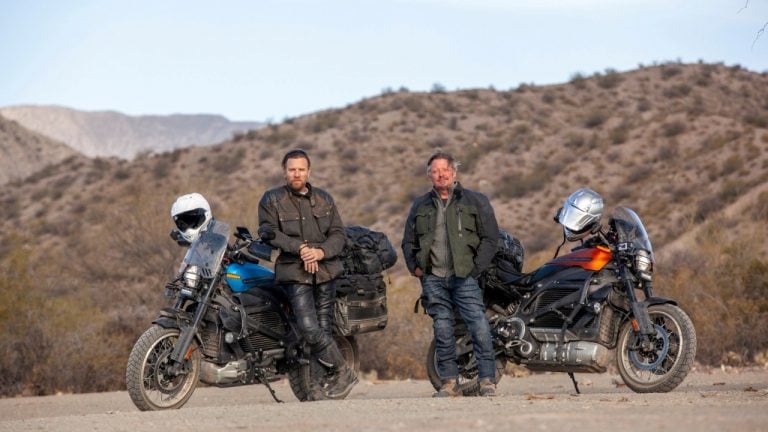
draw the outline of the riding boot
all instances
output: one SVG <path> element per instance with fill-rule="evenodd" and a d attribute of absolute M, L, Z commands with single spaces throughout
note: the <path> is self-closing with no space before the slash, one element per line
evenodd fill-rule
<path fill-rule="evenodd" d="M 353 369 L 349 366 L 338 348 L 334 343 L 322 350 L 318 357 L 318 361 L 325 366 L 335 371 L 335 375 L 331 381 L 326 395 L 330 398 L 344 397 L 358 381 L 358 379 Z"/>

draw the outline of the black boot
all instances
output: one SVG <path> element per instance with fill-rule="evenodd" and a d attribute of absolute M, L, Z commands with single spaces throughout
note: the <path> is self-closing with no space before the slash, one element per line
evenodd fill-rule
<path fill-rule="evenodd" d="M 334 343 L 325 348 L 322 353 L 318 357 L 319 362 L 335 371 L 335 375 L 330 379 L 326 394 L 331 399 L 344 398 L 358 381 L 357 377 L 353 369 L 347 365 L 346 361 L 336 345 Z"/>

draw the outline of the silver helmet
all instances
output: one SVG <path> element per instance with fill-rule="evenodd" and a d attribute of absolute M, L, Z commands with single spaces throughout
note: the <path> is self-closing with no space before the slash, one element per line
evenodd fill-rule
<path fill-rule="evenodd" d="M 558 222 L 563 225 L 565 234 L 568 241 L 574 241 L 582 239 L 599 226 L 604 206 L 602 197 L 597 193 L 590 189 L 586 188 L 582 188 L 572 193 L 566 200 L 563 207 L 558 215 Z"/>

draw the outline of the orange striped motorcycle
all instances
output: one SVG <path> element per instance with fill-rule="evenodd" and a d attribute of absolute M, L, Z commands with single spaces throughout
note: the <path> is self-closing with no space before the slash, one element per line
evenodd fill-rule
<path fill-rule="evenodd" d="M 555 220 L 563 226 L 564 241 L 579 242 L 569 253 L 554 258 L 530 273 L 521 273 L 524 249 L 518 240 L 503 232 L 494 264 L 481 278 L 495 350 L 498 382 L 508 361 L 520 364 L 533 371 L 551 371 L 568 373 L 578 394 L 579 389 L 573 373 L 604 373 L 614 357 L 619 374 L 628 388 L 641 393 L 671 391 L 683 381 L 693 364 L 697 345 L 696 334 L 692 321 L 675 300 L 654 295 L 653 286 L 654 255 L 648 235 L 638 215 L 627 207 L 617 207 L 612 211 L 606 228 L 602 226 L 603 201 L 599 194 L 585 188 L 574 192 L 557 212 Z M 466 396 L 477 392 L 477 367 L 472 348 L 472 340 L 457 314 L 455 329 L 460 376 L 459 383 Z M 428 376 L 437 390 L 442 384 L 437 374 L 434 340 L 427 355 Z"/>

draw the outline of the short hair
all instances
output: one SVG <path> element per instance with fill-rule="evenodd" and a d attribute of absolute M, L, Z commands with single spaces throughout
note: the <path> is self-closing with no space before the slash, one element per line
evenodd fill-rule
<path fill-rule="evenodd" d="M 303 158 L 307 160 L 308 168 L 311 166 L 311 162 L 307 152 L 305 150 L 298 148 L 287 151 L 282 160 L 282 166 L 285 170 L 288 159 Z"/>
<path fill-rule="evenodd" d="M 451 153 L 440 149 L 438 149 L 432 153 L 428 160 L 426 166 L 426 171 L 429 176 L 431 169 L 431 164 L 434 160 L 438 159 L 442 159 L 447 161 L 449 165 L 453 170 L 457 172 L 460 165 L 460 162 L 455 159 Z"/>

